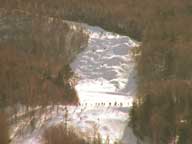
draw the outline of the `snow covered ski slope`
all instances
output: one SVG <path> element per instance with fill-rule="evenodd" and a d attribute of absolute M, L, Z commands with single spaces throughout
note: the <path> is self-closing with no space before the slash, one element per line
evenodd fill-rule
<path fill-rule="evenodd" d="M 78 92 L 80 98 L 80 102 L 82 106 L 86 106 L 87 108 L 83 114 L 84 115 L 84 122 L 93 123 L 98 123 L 99 127 L 99 131 L 101 132 L 102 136 L 108 136 L 114 141 L 122 138 L 123 143 L 130 144 L 127 140 L 128 137 L 132 142 L 130 143 L 134 144 L 135 139 L 132 135 L 131 131 L 126 127 L 128 118 L 128 110 L 132 103 L 133 97 L 135 94 L 135 90 L 136 86 L 135 79 L 136 73 L 134 67 L 134 61 L 131 52 L 132 48 L 138 45 L 137 43 L 126 36 L 122 36 L 112 33 L 106 31 L 98 27 L 93 27 L 87 26 L 90 36 L 88 48 L 77 57 L 75 61 L 71 65 L 72 69 L 80 76 L 80 80 L 76 88 Z M 126 137 L 125 130 L 129 136 Z"/>
<path fill-rule="evenodd" d="M 79 75 L 81 79 L 76 87 L 79 94 L 81 103 L 86 103 L 90 104 L 98 102 L 108 102 L 112 101 L 113 104 L 117 99 L 119 103 L 123 102 L 124 107 L 130 104 L 135 91 L 135 78 L 134 63 L 133 59 L 131 55 L 131 48 L 138 45 L 128 37 L 119 35 L 104 31 L 104 30 L 98 27 L 93 27 L 87 26 L 90 34 L 90 38 L 88 47 L 85 51 L 81 53 L 71 65 L 72 69 Z"/>
<path fill-rule="evenodd" d="M 90 37 L 88 47 L 78 55 L 76 59 L 72 62 L 71 66 L 73 70 L 80 78 L 80 79 L 76 87 L 80 100 L 80 106 L 77 107 L 73 106 L 68 106 L 68 120 L 73 126 L 79 128 L 82 132 L 94 133 L 94 129 L 97 128 L 103 138 L 109 137 L 111 144 L 116 141 L 120 140 L 124 144 L 136 144 L 136 140 L 131 131 L 127 126 L 128 120 L 128 112 L 133 100 L 133 96 L 135 95 L 135 90 L 136 86 L 135 79 L 136 73 L 134 67 L 134 62 L 131 53 L 131 49 L 138 44 L 129 38 L 130 37 L 122 36 L 108 32 L 98 27 L 93 27 L 85 25 L 89 33 Z M 35 129 L 32 133 L 27 131 L 21 136 L 17 136 L 13 139 L 12 144 L 41 144 L 41 136 L 43 132 L 48 126 L 55 125 L 63 122 L 64 118 L 64 106 L 59 106 L 59 110 L 53 109 L 52 112 L 42 114 L 41 117 L 37 117 L 38 121 Z M 14 129 L 18 129 L 19 125 L 18 125 Z M 20 125 L 24 125 L 22 121 Z"/>

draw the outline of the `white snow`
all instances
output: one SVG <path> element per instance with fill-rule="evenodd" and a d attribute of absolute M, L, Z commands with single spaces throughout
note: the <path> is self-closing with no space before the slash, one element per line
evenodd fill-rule
<path fill-rule="evenodd" d="M 73 70 L 80 78 L 80 80 L 76 86 L 77 91 L 79 96 L 81 105 L 77 107 L 73 106 L 68 106 L 69 114 L 68 119 L 69 123 L 85 132 L 93 133 L 95 127 L 97 127 L 103 138 L 110 137 L 111 143 L 117 140 L 122 140 L 122 144 L 136 144 L 136 140 L 131 130 L 127 127 L 128 119 L 128 113 L 129 109 L 132 104 L 133 98 L 135 94 L 136 82 L 135 78 L 136 74 L 134 67 L 134 63 L 133 59 L 131 55 L 131 48 L 137 46 L 137 43 L 128 37 L 108 32 L 98 27 L 92 27 L 86 25 L 90 35 L 89 43 L 87 48 L 81 53 L 77 57 L 71 65 Z M 12 144 L 40 144 L 40 136 L 45 128 L 48 126 L 57 124 L 63 122 L 64 118 L 64 106 L 60 106 L 58 114 L 55 109 L 50 113 L 46 113 L 40 117 L 38 117 L 39 123 L 35 130 L 31 133 L 26 132 L 23 137 L 19 136 L 12 140 Z M 44 119 L 46 116 L 46 122 Z"/>
<path fill-rule="evenodd" d="M 84 121 L 86 124 L 86 121 L 98 124 L 101 135 L 105 137 L 109 136 L 113 142 L 117 140 L 122 138 L 122 142 L 125 144 L 135 144 L 136 142 L 135 138 L 129 128 L 127 128 L 129 107 L 132 105 L 133 97 L 135 94 L 136 82 L 135 78 L 136 74 L 134 67 L 135 66 L 131 51 L 132 48 L 139 45 L 128 37 L 108 32 L 98 27 L 93 27 L 87 26 L 90 34 L 89 44 L 87 49 L 83 53 L 79 54 L 75 61 L 71 64 L 72 69 L 79 75 L 81 79 L 76 87 L 79 95 L 81 104 L 85 105 L 86 103 L 87 109 L 81 115 L 85 116 Z M 101 108 L 90 107 L 93 105 L 99 107 L 98 104 L 102 105 Z M 128 132 L 129 136 L 126 136 L 125 131 Z M 126 137 L 131 138 L 127 141 Z M 106 105 L 104 107 L 102 103 Z"/>

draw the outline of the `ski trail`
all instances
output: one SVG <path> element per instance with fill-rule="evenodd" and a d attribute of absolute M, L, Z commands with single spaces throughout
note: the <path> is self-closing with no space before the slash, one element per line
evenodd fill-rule
<path fill-rule="evenodd" d="M 90 36 L 88 47 L 82 52 L 78 56 L 71 64 L 73 71 L 81 78 L 76 86 L 80 101 L 80 106 L 68 106 L 68 123 L 73 126 L 90 135 L 94 133 L 96 128 L 104 140 L 109 136 L 110 140 L 110 144 L 114 143 L 116 141 L 121 140 L 123 144 L 136 144 L 136 139 L 131 130 L 127 127 L 128 119 L 128 112 L 133 100 L 135 93 L 136 84 L 135 79 L 136 73 L 134 68 L 135 66 L 131 53 L 132 47 L 137 46 L 137 43 L 126 36 L 123 36 L 108 32 L 98 27 L 92 27 L 85 24 Z M 27 128 L 24 134 L 16 136 L 12 141 L 11 144 L 41 144 L 41 136 L 43 132 L 47 127 L 65 122 L 64 114 L 65 116 L 65 106 L 58 106 L 59 110 L 55 109 L 51 109 L 51 111 L 47 108 L 48 111 L 38 117 L 34 131 L 30 132 L 30 128 Z M 20 125 L 26 125 L 25 120 L 21 120 Z M 13 130 L 18 129 L 19 125 L 15 127 L 13 125 Z"/>
<path fill-rule="evenodd" d="M 136 73 L 134 68 L 135 66 L 133 58 L 131 54 L 131 49 L 136 46 L 138 46 L 138 44 L 127 36 L 123 36 L 106 31 L 98 27 L 87 26 L 89 33 L 90 37 L 88 46 L 83 52 L 79 54 L 75 60 L 71 65 L 73 71 L 79 75 L 80 79 L 76 87 L 80 100 L 81 105 L 87 107 L 81 116 L 83 117 L 85 123 L 91 122 L 97 124 L 99 127 L 99 131 L 103 137 L 109 136 L 111 139 L 111 143 L 123 137 L 122 143 L 128 144 L 125 132 L 129 131 L 128 132 L 130 141 L 129 140 L 129 144 L 135 144 L 136 142 L 135 138 L 132 133 L 130 129 L 126 127 L 128 122 L 128 114 L 129 108 L 132 104 L 134 94 L 135 95 L 136 81 L 135 79 Z"/>

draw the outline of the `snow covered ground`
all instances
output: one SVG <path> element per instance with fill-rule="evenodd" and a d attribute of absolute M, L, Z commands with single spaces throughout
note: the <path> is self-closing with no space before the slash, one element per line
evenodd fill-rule
<path fill-rule="evenodd" d="M 89 43 L 87 48 L 81 53 L 77 57 L 71 65 L 72 68 L 77 75 L 81 78 L 76 87 L 80 100 L 81 105 L 77 107 L 73 106 L 68 107 L 69 114 L 68 119 L 69 123 L 85 132 L 93 133 L 95 127 L 97 128 L 103 138 L 110 137 L 111 143 L 117 140 L 121 140 L 123 144 L 136 144 L 136 140 L 131 131 L 127 126 L 128 116 L 128 112 L 133 100 L 133 98 L 136 86 L 135 79 L 136 73 L 134 69 L 134 63 L 133 59 L 131 55 L 131 48 L 137 45 L 134 41 L 127 37 L 108 32 L 98 27 L 92 27 L 86 25 L 90 35 Z M 53 109 L 51 113 L 46 113 L 40 117 L 36 118 L 39 120 L 38 125 L 35 130 L 31 133 L 26 132 L 22 137 L 19 136 L 12 140 L 12 144 L 40 144 L 41 139 L 41 135 L 44 129 L 48 126 L 57 124 L 63 122 L 64 118 L 64 107 L 60 106 L 58 113 Z M 47 117 L 45 122 L 43 121 L 44 117 Z"/>
<path fill-rule="evenodd" d="M 135 94 L 136 82 L 135 78 L 136 74 L 134 67 L 134 62 L 131 51 L 132 48 L 139 45 L 137 43 L 128 37 L 108 32 L 98 27 L 93 27 L 87 26 L 90 34 L 90 38 L 88 47 L 85 51 L 78 55 L 76 59 L 71 65 L 72 69 L 79 75 L 81 79 L 76 87 L 79 95 L 81 104 L 86 105 L 88 107 L 82 115 L 84 116 L 83 122 L 89 124 L 90 122 L 99 124 L 99 130 L 104 137 L 109 136 L 113 142 L 116 140 L 121 140 L 125 144 L 136 144 L 135 138 L 130 130 L 127 126 L 128 117 L 128 113 L 129 109 L 132 104 L 133 98 Z M 96 106 L 96 108 L 91 106 Z"/>

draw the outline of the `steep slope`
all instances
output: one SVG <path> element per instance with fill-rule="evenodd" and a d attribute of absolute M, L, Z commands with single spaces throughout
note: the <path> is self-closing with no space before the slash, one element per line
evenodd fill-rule
<path fill-rule="evenodd" d="M 95 131 L 99 131 L 103 139 L 110 138 L 110 144 L 123 138 L 122 142 L 125 144 L 136 144 L 136 141 L 130 129 L 126 129 L 129 107 L 131 106 L 136 86 L 135 79 L 134 62 L 131 55 L 131 48 L 138 44 L 128 37 L 110 33 L 98 27 L 91 27 L 86 25 L 90 37 L 88 47 L 81 53 L 77 57 L 71 65 L 74 72 L 81 78 L 76 86 L 80 101 L 80 106 L 67 106 L 68 111 L 68 115 L 67 119 L 68 123 L 80 129 L 80 130 L 93 136 Z M 58 106 L 58 110 L 47 108 L 47 113 L 42 114 L 36 118 L 35 130 L 31 133 L 26 130 L 25 136 L 16 136 L 12 143 L 15 144 L 41 144 L 41 135 L 47 126 L 55 125 L 62 123 L 66 120 L 65 115 L 66 110 L 65 106 Z M 128 140 L 123 137 L 128 138 Z"/>
<path fill-rule="evenodd" d="M 76 60 L 71 64 L 72 69 L 80 76 L 80 80 L 76 87 L 78 92 L 81 104 L 89 108 L 88 110 L 83 113 L 83 115 L 92 115 L 87 117 L 85 116 L 86 121 L 94 121 L 96 124 L 98 119 L 99 130 L 103 136 L 110 136 L 113 142 L 116 139 L 120 139 L 121 136 L 124 136 L 123 143 L 128 143 L 126 137 L 130 138 L 133 144 L 135 139 L 129 129 L 125 130 L 126 124 L 127 124 L 128 114 L 129 107 L 131 106 L 133 97 L 135 94 L 136 82 L 135 78 L 136 74 L 134 67 L 135 66 L 131 52 L 132 48 L 138 45 L 137 43 L 126 36 L 122 36 L 112 33 L 106 31 L 98 27 L 93 27 L 87 26 L 90 36 L 88 47 L 84 52 L 80 53 Z M 123 134 L 124 130 L 130 134 L 130 136 L 126 136 L 126 134 Z M 100 107 L 100 109 L 96 108 Z"/>
<path fill-rule="evenodd" d="M 99 92 L 111 92 L 122 93 L 130 96 L 134 95 L 135 89 L 135 81 L 134 76 L 135 78 L 134 64 L 133 59 L 131 53 L 131 48 L 137 45 L 135 42 L 128 37 L 119 35 L 104 31 L 103 29 L 96 27 L 88 27 L 90 35 L 89 44 L 87 49 L 79 55 L 75 61 L 71 65 L 73 70 L 79 75 L 81 80 L 78 85 L 76 89 L 80 89 L 84 88 L 89 90 L 94 82 L 93 90 Z M 88 83 L 88 88 L 86 84 L 86 83 Z M 94 86 L 97 85 L 97 87 Z"/>

